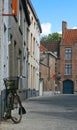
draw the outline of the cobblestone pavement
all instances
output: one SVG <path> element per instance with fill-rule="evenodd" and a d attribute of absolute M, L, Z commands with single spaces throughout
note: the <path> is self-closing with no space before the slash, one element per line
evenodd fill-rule
<path fill-rule="evenodd" d="M 55 96 L 37 97 L 26 100 L 23 104 L 27 111 L 27 114 L 23 115 L 23 117 L 20 123 L 18 124 L 14 124 L 11 120 L 3 121 L 1 122 L 0 126 L 0 130 L 77 130 L 77 95 L 57 95 Z"/>

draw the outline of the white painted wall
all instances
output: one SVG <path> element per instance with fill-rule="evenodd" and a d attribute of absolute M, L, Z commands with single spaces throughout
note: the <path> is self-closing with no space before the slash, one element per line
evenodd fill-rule
<path fill-rule="evenodd" d="M 4 89 L 4 85 L 3 78 L 8 76 L 8 59 L 9 61 L 8 52 L 8 17 L 4 16 L 2 16 L 2 7 L 3 9 L 2 4 L 2 0 L 0 2 L 0 91 Z M 8 0 L 4 0 L 4 8 L 6 12 L 7 14 L 8 12 Z"/>
<path fill-rule="evenodd" d="M 3 55 L 3 49 L 2 36 L 3 32 L 2 27 L 2 1 L 0 1 L 0 93 L 1 95 L 2 85 L 3 72 L 3 57 L 2 59 Z"/>
<path fill-rule="evenodd" d="M 29 5 L 28 6 L 29 11 L 31 22 L 31 24 L 29 30 L 29 38 L 27 39 L 29 39 L 28 43 L 29 41 L 28 46 L 28 52 L 29 50 L 28 61 L 29 66 L 28 69 L 28 88 L 32 89 L 36 89 L 38 92 L 39 88 L 39 58 L 40 52 L 39 54 L 40 39 L 40 32 L 39 28 L 38 23 Z M 35 42 L 34 40 L 35 38 Z"/>
<path fill-rule="evenodd" d="M 22 75 L 26 77 L 22 79 L 22 81 L 23 89 L 27 89 L 28 85 L 28 61 L 27 57 L 28 59 L 27 54 L 28 56 L 27 52 L 28 53 L 27 47 L 28 49 L 28 24 L 26 19 L 25 16 L 24 12 L 22 12 L 23 14 L 23 24 L 22 22 L 23 26 L 23 53 L 22 51 L 23 55 L 23 59 L 21 60 L 23 60 L 22 65 Z M 25 18 L 25 23 L 24 21 Z M 25 41 L 25 45 L 24 43 Z"/>

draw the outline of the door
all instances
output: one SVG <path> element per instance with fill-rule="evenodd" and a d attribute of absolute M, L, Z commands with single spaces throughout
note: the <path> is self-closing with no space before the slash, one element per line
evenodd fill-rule
<path fill-rule="evenodd" d="M 64 82 L 63 80 L 63 93 L 66 94 L 73 94 L 74 88 L 73 90 L 74 86 L 73 85 L 73 81 L 69 80 L 65 80 Z"/>

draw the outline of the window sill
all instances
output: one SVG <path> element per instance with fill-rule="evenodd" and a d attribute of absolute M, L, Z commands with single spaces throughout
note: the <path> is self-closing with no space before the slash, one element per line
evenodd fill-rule
<path fill-rule="evenodd" d="M 72 74 L 64 74 L 64 77 L 67 78 L 72 78 Z"/>

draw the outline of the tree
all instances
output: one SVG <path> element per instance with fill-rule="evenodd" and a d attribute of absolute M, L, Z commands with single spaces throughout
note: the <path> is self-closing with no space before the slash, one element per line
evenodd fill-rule
<path fill-rule="evenodd" d="M 48 34 L 50 35 L 41 37 L 41 41 L 42 41 L 45 42 L 43 41 L 51 42 L 59 40 L 61 40 L 62 34 L 60 34 L 56 32 L 57 33 Z"/>

